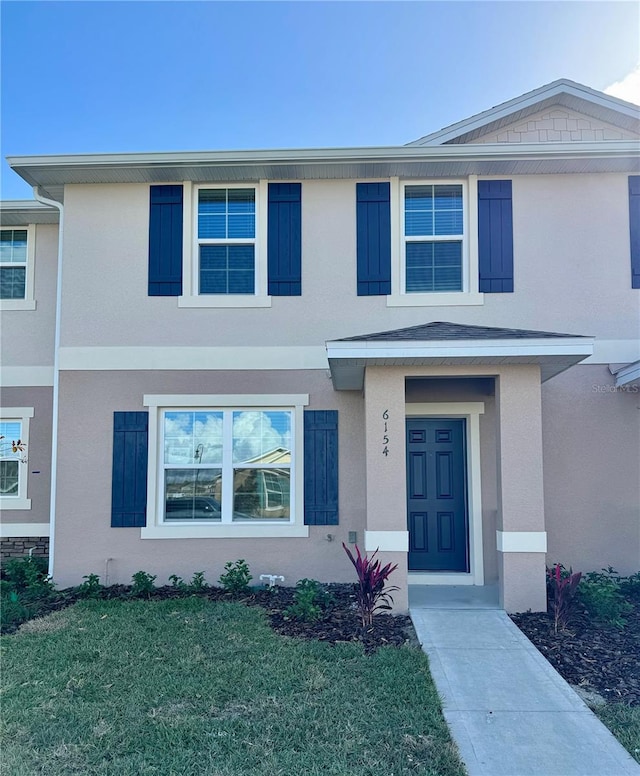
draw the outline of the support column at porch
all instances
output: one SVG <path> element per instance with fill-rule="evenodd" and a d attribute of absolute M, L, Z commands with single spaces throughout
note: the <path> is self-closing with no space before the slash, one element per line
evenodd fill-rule
<path fill-rule="evenodd" d="M 509 612 L 546 610 L 546 581 L 545 577 L 546 541 L 544 512 L 540 369 L 537 365 L 525 366 L 501 366 L 496 383 L 496 396 L 498 408 L 498 508 L 497 541 L 499 577 L 500 605 Z"/>
<path fill-rule="evenodd" d="M 399 564 L 389 583 L 401 588 L 393 594 L 395 612 L 406 612 L 408 608 L 408 534 L 406 522 L 405 417 L 405 380 L 403 372 L 385 367 L 367 367 L 365 374 L 366 479 L 366 512 L 365 549 L 370 553 L 380 548 L 378 556 L 383 564 L 390 562 Z"/>

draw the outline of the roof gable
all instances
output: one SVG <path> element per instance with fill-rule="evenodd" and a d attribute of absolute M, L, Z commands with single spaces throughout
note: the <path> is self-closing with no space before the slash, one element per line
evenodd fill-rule
<path fill-rule="evenodd" d="M 406 145 L 413 146 L 499 142 L 556 142 L 560 140 L 612 140 L 640 138 L 640 107 L 566 79 L 561 79 L 411 142 Z M 563 130 L 562 121 L 582 122 L 581 126 L 571 124 L 571 129 L 564 127 L 565 132 L 580 132 L 580 136 L 558 138 L 555 133 Z M 549 127 L 548 120 L 559 122 Z M 551 137 L 546 134 L 547 130 L 552 132 Z M 555 112 L 562 115 L 551 115 Z"/>
<path fill-rule="evenodd" d="M 336 341 L 343 342 L 372 341 L 386 342 L 393 341 L 433 341 L 476 340 L 521 339 L 571 338 L 585 336 L 580 335 L 532 330 L 457 324 L 450 322 L 431 322 L 425 324 L 393 330 L 343 338 Z"/>

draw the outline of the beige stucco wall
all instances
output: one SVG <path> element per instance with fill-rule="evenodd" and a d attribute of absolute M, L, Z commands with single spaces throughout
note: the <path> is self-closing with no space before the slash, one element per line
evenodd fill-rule
<path fill-rule="evenodd" d="M 52 366 L 54 361 L 54 344 L 58 234 L 58 225 L 36 225 L 35 230 L 36 235 L 34 277 L 34 295 L 36 303 L 36 310 L 0 310 L 1 349 L 0 358 L 3 367 L 42 366 Z"/>
<path fill-rule="evenodd" d="M 26 454 L 28 463 L 24 464 L 27 475 L 27 498 L 31 499 L 31 508 L 23 510 L 1 509 L 0 514 L 1 524 L 14 523 L 49 523 L 51 470 L 51 429 L 52 407 L 52 389 L 45 387 L 22 387 L 18 388 L 3 388 L 1 393 L 2 407 L 33 407 L 34 414 L 29 423 L 29 439 Z"/>
<path fill-rule="evenodd" d="M 512 143 L 525 142 L 539 143 L 551 142 L 592 141 L 637 139 L 639 135 L 603 121 L 569 109 L 563 106 L 558 105 L 529 115 L 524 119 L 502 127 L 498 130 L 487 133 L 474 139 L 472 143 L 496 143 L 505 142 Z"/>
<path fill-rule="evenodd" d="M 348 531 L 358 531 L 358 544 L 363 545 L 364 511 L 364 426 L 362 398 L 358 393 L 335 393 L 325 371 L 247 373 L 157 372 L 62 373 L 61 379 L 58 495 L 54 578 L 61 587 L 78 583 L 85 574 L 96 573 L 103 577 L 106 559 L 111 557 L 109 579 L 110 583 L 128 583 L 133 573 L 141 569 L 158 575 L 157 584 L 165 582 L 172 573 L 189 578 L 196 570 L 205 570 L 209 582 L 216 582 L 226 562 L 246 558 L 257 583 L 260 573 L 283 574 L 290 585 L 304 576 L 327 581 L 354 581 L 354 571 L 340 544 L 348 541 Z M 110 528 L 113 411 L 143 411 L 143 394 L 169 394 L 244 393 L 310 393 L 309 409 L 339 409 L 340 519 L 339 526 L 310 526 L 310 538 L 140 540 L 140 528 Z M 87 428 L 93 442 L 87 447 Z"/>
<path fill-rule="evenodd" d="M 326 340 L 438 320 L 484 325 L 542 329 L 594 335 L 604 339 L 625 339 L 636 336 L 632 330 L 638 315 L 638 291 L 631 289 L 630 274 L 627 174 L 514 176 L 513 181 L 515 268 L 515 292 L 511 294 L 485 294 L 483 306 L 389 308 L 384 297 L 356 297 L 355 181 L 304 181 L 302 185 L 303 289 L 302 297 L 274 297 L 270 309 L 179 309 L 176 298 L 147 297 L 148 185 L 78 185 L 66 187 L 64 300 L 62 346 L 224 346 L 323 345 Z"/>
<path fill-rule="evenodd" d="M 640 568 L 640 385 L 631 385 L 615 390 L 614 379 L 606 366 L 577 366 L 551 380 L 543 386 L 543 429 L 545 476 L 545 507 L 548 536 L 548 563 L 560 562 L 581 571 L 597 571 L 612 564 L 621 573 L 637 572 Z"/>

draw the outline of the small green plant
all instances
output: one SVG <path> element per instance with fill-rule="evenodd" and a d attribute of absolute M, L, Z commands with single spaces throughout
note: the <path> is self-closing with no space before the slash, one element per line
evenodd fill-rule
<path fill-rule="evenodd" d="M 171 586 L 174 590 L 185 591 L 189 586 L 184 582 L 183 578 L 175 574 L 169 575 L 169 581 L 171 582 Z"/>
<path fill-rule="evenodd" d="M 586 574 L 578 590 L 578 598 L 589 614 L 597 623 L 622 628 L 626 625 L 626 616 L 633 611 L 633 606 L 624 597 L 624 581 L 612 567 L 600 571 Z"/>
<path fill-rule="evenodd" d="M 388 610 L 392 608 L 393 599 L 390 593 L 399 589 L 397 586 L 385 588 L 386 583 L 391 573 L 398 567 L 389 563 L 384 566 L 381 565 L 380 560 L 376 560 L 377 549 L 370 558 L 366 554 L 362 556 L 357 545 L 355 546 L 357 557 L 356 559 L 343 541 L 343 548 L 354 566 L 358 579 L 358 585 L 357 604 L 363 628 L 371 627 L 374 614 L 380 610 Z"/>
<path fill-rule="evenodd" d="M 582 576 L 581 572 L 573 573 L 571 568 L 567 572 L 561 564 L 557 564 L 552 568 L 547 568 L 547 582 L 551 597 L 551 608 L 554 618 L 554 632 L 557 633 L 559 628 L 564 630 L 575 600 L 576 591 Z"/>
<path fill-rule="evenodd" d="M 92 573 L 91 574 L 83 576 L 83 581 L 77 588 L 78 595 L 84 598 L 93 598 L 97 597 L 102 589 L 99 576 Z"/>
<path fill-rule="evenodd" d="M 150 598 L 154 590 L 154 583 L 156 579 L 156 575 L 152 575 L 144 571 L 138 571 L 132 575 L 131 595 L 134 597 L 144 598 L 142 597 Z"/>
<path fill-rule="evenodd" d="M 320 618 L 325 610 L 334 602 L 333 596 L 327 592 L 319 582 L 315 580 L 306 578 L 298 581 L 294 595 L 294 603 L 286 609 L 284 613 L 287 617 L 307 622 L 311 622 Z"/>
<path fill-rule="evenodd" d="M 622 593 L 630 599 L 640 604 L 640 571 L 627 577 L 620 577 L 620 588 Z"/>
<path fill-rule="evenodd" d="M 248 565 L 244 559 L 240 559 L 234 562 L 227 562 L 224 567 L 225 572 L 220 576 L 219 581 L 220 585 L 228 592 L 234 594 L 246 593 L 248 591 L 250 582 L 253 578 L 250 572 Z"/>
<path fill-rule="evenodd" d="M 209 586 L 205 578 L 205 571 L 198 571 L 193 574 L 191 581 L 188 586 L 189 591 L 198 592 L 206 590 Z"/>
<path fill-rule="evenodd" d="M 33 592 L 40 593 L 44 590 L 52 590 L 53 586 L 48 576 L 48 562 L 45 558 L 37 557 L 11 558 L 2 565 L 2 578 L 10 583 L 13 589 L 20 592 L 32 589 Z"/>

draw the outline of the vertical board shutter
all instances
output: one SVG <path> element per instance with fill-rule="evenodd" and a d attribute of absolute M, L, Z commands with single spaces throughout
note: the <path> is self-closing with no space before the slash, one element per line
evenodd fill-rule
<path fill-rule="evenodd" d="M 630 231 L 630 250 L 631 262 L 632 288 L 640 288 L 640 176 L 629 176 L 629 209 Z"/>
<path fill-rule="evenodd" d="M 183 230 L 183 187 L 179 185 L 150 186 L 149 258 L 148 296 L 178 296 L 182 294 L 182 252 Z"/>
<path fill-rule="evenodd" d="M 146 525 L 148 442 L 148 412 L 114 412 L 112 484 L 112 504 L 111 527 L 142 527 Z"/>
<path fill-rule="evenodd" d="M 301 183 L 270 183 L 268 189 L 268 238 L 267 243 L 268 265 L 268 294 L 278 296 L 301 296 Z"/>
<path fill-rule="evenodd" d="M 306 410 L 304 416 L 304 523 L 308 525 L 338 525 L 338 414 L 336 410 L 322 411 Z"/>
<path fill-rule="evenodd" d="M 391 236 L 390 213 L 390 183 L 357 183 L 357 292 L 358 296 L 391 294 Z"/>
<path fill-rule="evenodd" d="M 512 181 L 508 180 L 479 180 L 478 185 L 478 239 L 479 261 L 479 292 L 495 293 L 514 292 L 513 255 Z"/>

